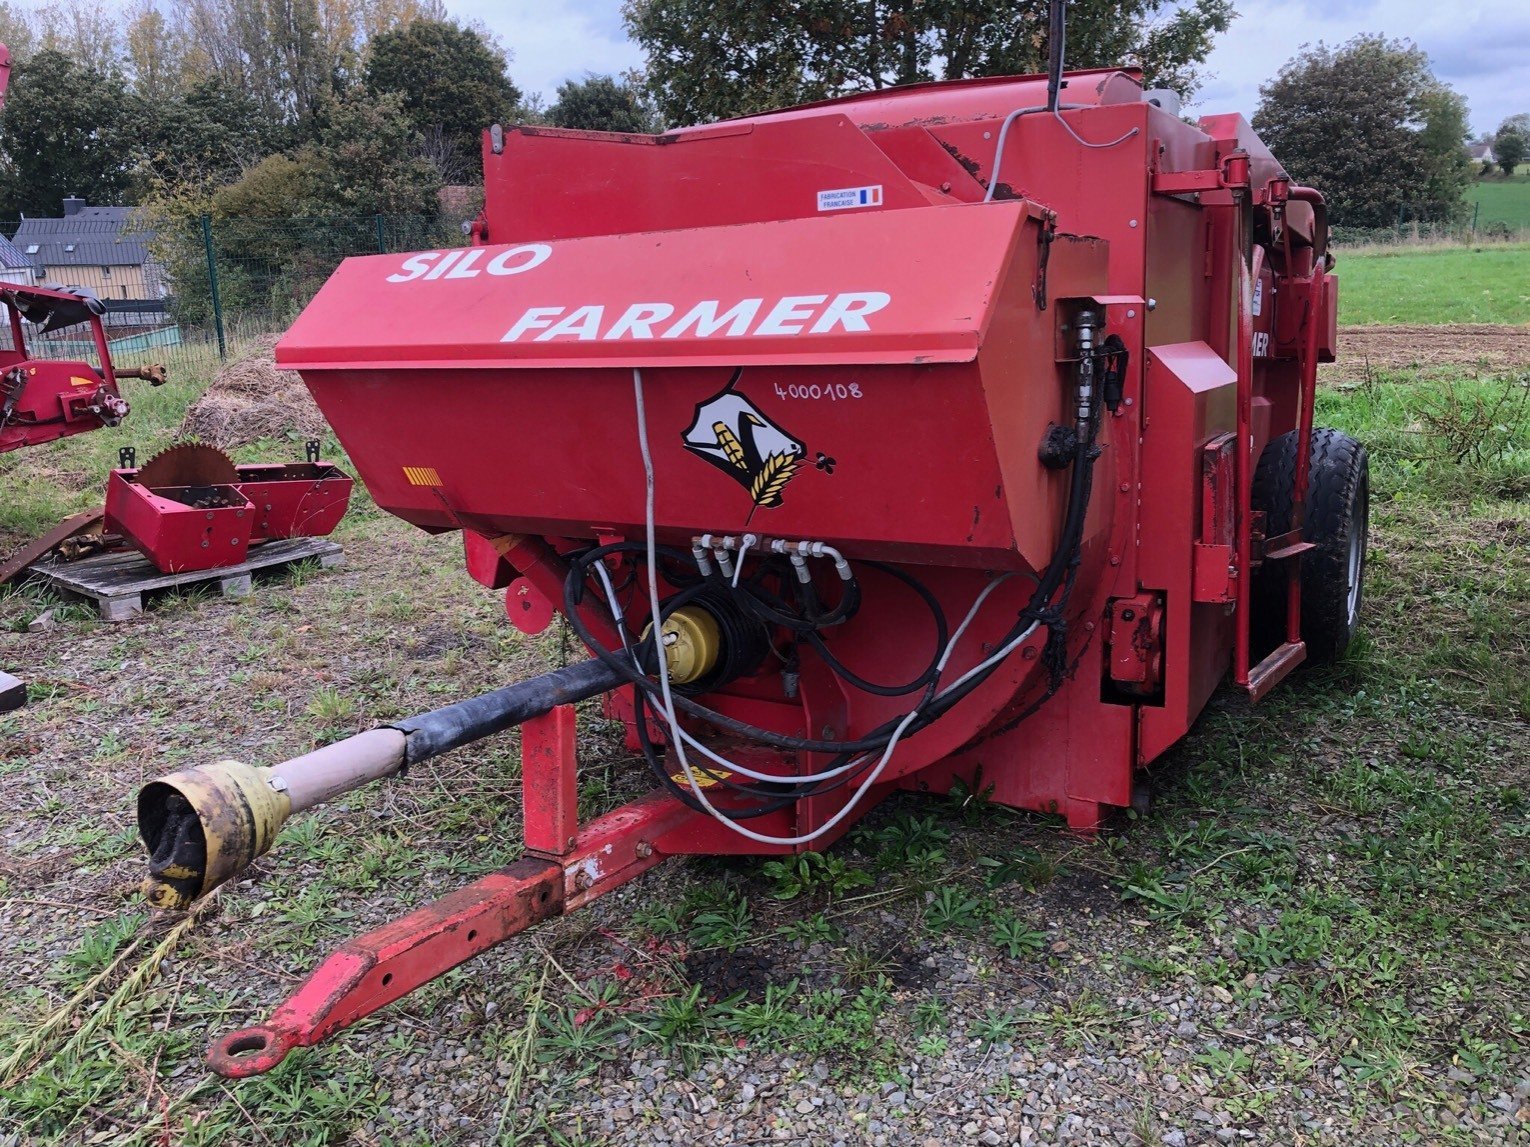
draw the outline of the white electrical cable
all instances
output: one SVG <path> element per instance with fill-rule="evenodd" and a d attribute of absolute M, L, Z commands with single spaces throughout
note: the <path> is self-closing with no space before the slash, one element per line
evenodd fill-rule
<path fill-rule="evenodd" d="M 731 582 L 732 588 L 737 588 L 743 568 L 745 553 L 759 540 L 757 536 L 751 533 L 745 533 L 740 540 L 737 556 L 737 565 Z"/>
<path fill-rule="evenodd" d="M 670 729 L 676 754 L 694 797 L 709 815 L 737 834 L 756 842 L 776 846 L 791 846 L 810 843 L 831 831 L 855 809 L 883 772 L 904 733 L 922 711 L 922 704 L 911 710 L 897 726 L 877 762 L 850 800 L 835 814 L 811 833 L 786 838 L 758 833 L 727 817 L 709 801 L 684 750 L 690 739 L 681 728 L 676 716 L 666 658 L 660 645 L 657 659 L 662 704 L 661 713 Z M 645 513 L 649 604 L 654 625 L 662 615 L 658 592 L 658 574 L 654 468 L 648 439 L 641 369 L 634 367 L 633 374 L 638 437 L 645 475 Z M 971 669 L 936 697 L 941 697 L 1007 656 L 1034 633 L 1039 623 L 1033 622 L 1026 630 L 985 661 Z M 1010 575 L 1005 575 L 986 586 L 954 636 L 960 637 L 989 593 Z M 953 637 L 937 665 L 937 678 L 954 650 L 956 642 Z M 842 771 L 868 761 L 870 753 L 849 762 Z M 773 777 L 759 778 L 778 782 L 794 778 Z M 746 770 L 726 765 L 747 776 Z"/>
<path fill-rule="evenodd" d="M 833 780 L 859 767 L 867 759 L 865 755 L 820 773 L 787 775 L 760 772 L 721 756 L 681 726 L 677 725 L 671 729 L 672 734 L 695 750 L 730 772 L 768 783 L 780 783 L 788 781 L 799 783 L 819 782 Z M 1017 575 L 1012 572 L 1002 574 L 986 585 L 952 636 L 935 669 L 936 680 L 945 667 L 960 640 L 975 618 L 986 600 L 999 585 Z M 620 606 L 613 600 L 609 579 L 603 578 L 614 613 Z M 631 650 L 634 664 L 638 664 L 636 653 Z"/>
<path fill-rule="evenodd" d="M 992 171 L 983 201 L 987 203 L 992 201 L 997 188 L 1009 131 L 1014 121 L 1024 115 L 1046 113 L 1049 109 L 1044 106 L 1031 106 L 1016 109 L 1007 115 L 1002 124 L 997 143 Z M 1077 142 L 1088 148 L 1107 148 L 1116 146 L 1139 134 L 1139 128 L 1133 127 L 1115 140 L 1101 143 L 1091 143 L 1083 139 L 1062 117 L 1062 110 L 1082 110 L 1092 105 L 1074 104 L 1059 104 L 1052 114 Z"/>

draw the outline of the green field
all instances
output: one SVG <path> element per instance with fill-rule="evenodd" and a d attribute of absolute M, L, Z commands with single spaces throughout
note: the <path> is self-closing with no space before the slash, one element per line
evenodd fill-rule
<path fill-rule="evenodd" d="M 1522 324 L 1530 321 L 1530 243 L 1466 247 L 1395 247 L 1352 252 L 1336 251 L 1337 271 L 1341 283 L 1339 322 L 1344 325 L 1422 323 L 1479 323 Z"/>
<path fill-rule="evenodd" d="M 1512 179 L 1486 180 L 1474 183 L 1467 191 L 1466 200 L 1475 208 L 1480 204 L 1476 217 L 1479 228 L 1495 222 L 1506 223 L 1515 228 L 1530 226 L 1530 177 L 1517 175 Z"/>

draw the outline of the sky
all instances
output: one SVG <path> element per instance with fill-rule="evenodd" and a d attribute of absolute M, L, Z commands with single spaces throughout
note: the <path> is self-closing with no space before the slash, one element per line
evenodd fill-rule
<path fill-rule="evenodd" d="M 1437 76 L 1467 98 L 1474 135 L 1491 131 L 1508 115 L 1530 110 L 1530 4 L 1522 0 L 1332 0 L 1234 0 L 1239 16 L 1207 61 L 1208 77 L 1193 107 L 1203 113 L 1239 111 L 1251 117 L 1258 102 L 1258 88 L 1306 43 L 1338 44 L 1364 31 L 1413 40 L 1429 54 Z M 451 15 L 484 23 L 512 53 L 511 77 L 526 92 L 541 91 L 551 103 L 558 83 L 588 73 L 614 73 L 643 64 L 641 53 L 628 41 L 620 19 L 620 0 L 445 0 Z"/>

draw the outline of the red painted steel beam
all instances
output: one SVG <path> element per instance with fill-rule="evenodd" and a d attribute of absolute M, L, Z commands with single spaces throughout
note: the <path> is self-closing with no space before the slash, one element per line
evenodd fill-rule
<path fill-rule="evenodd" d="M 527 857 L 340 947 L 262 1024 L 221 1036 L 210 1046 L 207 1058 L 212 1071 L 227 1078 L 244 1078 L 271 1070 L 294 1048 L 312 1046 L 391 1003 L 461 963 L 543 921 L 585 903 L 633 879 L 671 854 L 657 849 L 658 838 L 701 816 L 660 791 L 589 823 L 562 862 Z"/>
<path fill-rule="evenodd" d="M 578 811 L 576 738 L 576 711 L 572 705 L 560 705 L 540 717 L 533 718 L 521 724 L 524 838 L 529 853 L 559 859 L 577 845 Z"/>

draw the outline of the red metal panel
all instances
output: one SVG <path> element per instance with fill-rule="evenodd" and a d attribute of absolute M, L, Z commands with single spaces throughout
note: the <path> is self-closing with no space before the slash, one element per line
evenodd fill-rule
<path fill-rule="evenodd" d="M 973 208 L 963 205 L 921 208 L 917 217 L 893 210 L 683 231 L 600 236 L 552 242 L 352 258 L 344 262 L 279 342 L 275 356 L 286 369 L 386 368 L 396 375 L 455 366 L 650 367 L 664 362 L 719 366 L 962 362 L 974 358 L 991 314 L 991 296 L 1031 208 L 1021 202 Z M 412 380 L 418 406 L 424 405 L 417 378 Z"/>
<path fill-rule="evenodd" d="M 256 520 L 252 532 L 252 544 L 273 539 L 328 536 L 344 517 L 353 485 L 352 479 L 330 463 L 260 464 L 241 465 L 236 468 L 239 476 L 238 490 L 256 507 Z"/>
<path fill-rule="evenodd" d="M 256 516 L 255 507 L 233 485 L 210 488 L 223 505 L 212 507 L 198 507 L 176 500 L 177 490 L 152 491 L 129 480 L 120 469 L 109 474 L 106 497 L 105 530 L 125 536 L 163 572 L 170 573 L 210 569 L 245 561 Z"/>
<path fill-rule="evenodd" d="M 1163 706 L 1140 708 L 1138 760 L 1146 764 L 1183 736 L 1228 668 L 1231 646 L 1231 619 L 1222 605 L 1193 602 L 1193 547 L 1201 535 L 1202 448 L 1207 441 L 1234 429 L 1236 373 L 1203 342 L 1149 348 L 1146 386 L 1149 415 L 1142 442 L 1141 546 L 1138 570 L 1143 587 L 1162 591 L 1165 597 L 1165 665 Z"/>
<path fill-rule="evenodd" d="M 1047 77 L 1040 75 L 1000 76 L 905 85 L 826 100 L 727 122 L 727 126 L 759 122 L 797 120 L 829 112 L 844 115 L 867 130 L 911 124 L 937 125 L 964 119 L 990 119 L 1017 108 L 1045 106 L 1047 95 Z M 1141 99 L 1141 72 L 1134 69 L 1108 68 L 1067 72 L 1067 102 L 1079 104 L 1134 103 Z"/>
<path fill-rule="evenodd" d="M 925 206 L 928 198 L 846 117 L 828 111 L 802 120 L 738 124 L 663 137 L 563 131 L 530 125 L 505 129 L 502 153 L 484 146 L 486 236 L 491 243 L 517 243 L 629 232 L 656 232 L 815 216 L 819 211 L 818 192 L 868 188 L 865 205 L 842 210 L 871 211 Z M 744 172 L 769 171 L 768 178 L 740 178 Z"/>
<path fill-rule="evenodd" d="M 529 851 L 548 856 L 561 856 L 573 848 L 576 842 L 578 819 L 577 760 L 575 749 L 576 711 L 572 705 L 561 705 L 542 716 L 526 721 L 521 727 L 524 833 L 525 844 Z"/>
<path fill-rule="evenodd" d="M 1193 597 L 1196 602 L 1228 603 L 1237 600 L 1239 585 L 1239 564 L 1234 546 L 1238 516 L 1238 493 L 1236 485 L 1236 434 L 1228 433 L 1213 438 L 1202 449 L 1201 523 L 1200 536 L 1194 549 Z"/>
<path fill-rule="evenodd" d="M 878 129 L 869 133 L 870 140 L 881 149 L 911 178 L 944 196 L 957 201 L 977 202 L 983 200 L 985 189 L 970 172 L 923 126 Z"/>

